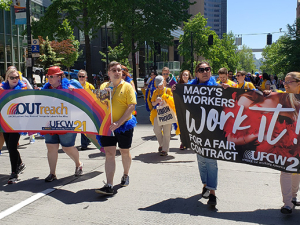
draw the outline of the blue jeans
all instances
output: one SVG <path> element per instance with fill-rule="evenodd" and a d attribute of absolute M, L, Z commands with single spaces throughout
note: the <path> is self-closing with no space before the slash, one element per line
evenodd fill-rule
<path fill-rule="evenodd" d="M 201 156 L 202 155 L 197 154 L 198 168 L 199 168 L 200 176 L 201 179 L 203 184 L 206 184 L 206 188 L 210 190 L 216 190 L 217 188 L 218 175 L 218 171 L 217 160 L 211 159 L 206 158 Z"/>
<path fill-rule="evenodd" d="M 82 132 L 81 135 L 81 147 L 87 147 L 90 143 L 91 142 L 86 136 L 86 134 L 85 136 Z"/>

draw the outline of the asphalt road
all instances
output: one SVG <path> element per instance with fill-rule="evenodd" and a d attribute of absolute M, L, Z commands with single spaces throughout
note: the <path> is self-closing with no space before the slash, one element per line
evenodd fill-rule
<path fill-rule="evenodd" d="M 280 173 L 274 170 L 246 165 L 219 161 L 219 183 L 217 193 L 217 208 L 211 208 L 206 204 L 207 200 L 201 198 L 202 185 L 200 179 L 195 154 L 190 150 L 179 151 L 180 140 L 178 136 L 172 135 L 170 147 L 170 154 L 166 157 L 161 157 L 157 152 L 158 145 L 149 122 L 149 116 L 142 104 L 142 98 L 139 98 L 137 107 L 138 115 L 138 124 L 135 130 L 131 152 L 133 160 L 130 172 L 130 186 L 121 188 L 119 184 L 122 174 L 122 166 L 120 154 L 116 155 L 116 172 L 114 182 L 116 193 L 111 197 L 106 197 L 95 193 L 95 189 L 103 186 L 105 179 L 104 161 L 106 156 L 93 146 L 87 151 L 80 151 L 80 157 L 84 165 L 84 175 L 78 178 L 73 176 L 75 169 L 74 162 L 60 149 L 56 175 L 59 180 L 45 184 L 44 179 L 49 172 L 46 147 L 43 139 L 37 138 L 35 144 L 29 144 L 29 139 L 26 135 L 21 137 L 19 149 L 23 160 L 27 167 L 21 175 L 18 183 L 11 185 L 7 184 L 10 171 L 10 166 L 8 153 L 4 146 L 0 160 L 1 167 L 0 178 L 0 225 L 13 224 L 106 224 L 265 224 L 299 224 L 300 208 L 294 210 L 291 216 L 282 215 L 279 210 L 282 205 L 279 178 Z M 77 136 L 76 146 L 80 146 L 80 135 Z"/>

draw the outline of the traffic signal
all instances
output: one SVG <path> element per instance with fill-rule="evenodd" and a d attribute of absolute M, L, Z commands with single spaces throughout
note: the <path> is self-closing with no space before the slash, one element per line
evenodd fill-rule
<path fill-rule="evenodd" d="M 208 45 L 213 45 L 213 35 L 209 35 L 208 38 Z"/>
<path fill-rule="evenodd" d="M 268 34 L 267 37 L 267 45 L 272 45 L 272 34 Z"/>
<path fill-rule="evenodd" d="M 155 48 L 155 50 L 156 54 L 160 55 L 161 53 L 161 48 L 160 43 L 156 42 L 154 42 Z"/>

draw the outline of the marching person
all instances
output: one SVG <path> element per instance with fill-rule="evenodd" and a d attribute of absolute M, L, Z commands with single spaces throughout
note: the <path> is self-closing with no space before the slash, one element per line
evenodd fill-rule
<path fill-rule="evenodd" d="M 3 134 L 9 154 L 11 166 L 11 174 L 8 181 L 8 184 L 12 184 L 17 182 L 18 176 L 26 167 L 24 163 L 23 163 L 18 150 L 17 151 L 18 142 L 20 138 L 20 134 L 18 133 L 8 133 L 4 132 Z M 5 90 L 22 90 L 27 89 L 25 84 L 21 81 L 20 82 L 20 77 L 19 73 L 15 67 L 11 67 L 11 68 L 7 70 L 5 80 L 0 88 L 0 89 Z"/>
<path fill-rule="evenodd" d="M 255 90 L 255 89 L 254 85 L 250 82 L 247 82 L 245 81 L 246 73 L 245 71 L 238 71 L 236 75 L 236 78 L 238 83 L 237 88 L 244 89 L 246 89 Z"/>
<path fill-rule="evenodd" d="M 150 78 L 148 79 L 146 89 L 147 87 L 145 94 L 145 98 L 144 96 L 146 109 L 150 113 L 153 108 L 151 101 L 152 96 L 155 90 L 156 90 L 155 83 L 155 78 L 157 75 L 158 74 L 154 71 L 153 70 L 150 74 Z"/>
<path fill-rule="evenodd" d="M 207 203 L 208 204 L 213 206 L 217 205 L 216 197 L 216 193 L 215 192 L 217 188 L 218 178 L 218 169 L 217 160 L 213 159 L 206 158 L 198 154 L 197 153 L 198 169 L 199 167 L 200 177 L 201 179 L 203 184 L 202 195 L 203 198 L 209 199 Z M 201 62 L 196 66 L 195 70 L 195 74 L 196 78 L 190 82 L 188 83 L 190 84 L 199 85 L 214 86 L 218 86 L 221 84 L 218 84 L 213 76 L 211 76 L 211 68 L 208 62 Z M 222 84 L 223 87 L 226 84 Z"/>
<path fill-rule="evenodd" d="M 229 79 L 228 78 L 228 70 L 226 68 L 223 68 L 219 69 L 218 73 L 219 75 L 219 79 L 221 80 L 217 81 L 217 83 L 222 84 L 222 83 L 227 84 L 231 87 L 232 87 L 236 88 L 237 86 L 237 84 L 231 80 Z"/>
<path fill-rule="evenodd" d="M 169 69 L 168 67 L 164 67 L 162 70 L 162 75 L 164 78 L 165 82 L 164 86 L 165 84 L 165 87 L 171 88 L 173 85 L 177 83 L 176 81 L 176 77 L 175 79 L 174 75 L 171 74 Z"/>
<path fill-rule="evenodd" d="M 80 176 L 83 172 L 83 163 L 79 159 L 79 153 L 77 149 L 74 145 L 75 145 L 76 133 L 67 132 L 64 134 L 55 134 L 55 130 L 53 132 L 45 134 L 45 141 L 48 151 L 47 156 L 50 169 L 50 174 L 45 178 L 45 182 L 51 182 L 57 179 L 56 172 L 56 167 L 58 158 L 58 154 L 59 144 L 61 144 L 63 151 L 74 161 L 75 165 L 75 176 Z M 42 89 L 66 89 L 73 90 L 74 88 L 69 82 L 68 78 L 62 78 L 63 73 L 58 66 L 54 66 L 49 68 L 46 75 L 48 82 L 44 85 Z M 40 132 L 43 133 L 45 132 Z"/>
<path fill-rule="evenodd" d="M 161 103 L 163 102 L 163 100 L 162 96 L 165 95 L 167 99 L 169 96 L 173 97 L 173 94 L 170 88 L 166 88 L 164 84 L 164 78 L 159 75 L 155 77 L 155 85 L 157 88 L 154 92 L 152 97 L 151 100 L 153 108 L 150 115 L 150 121 L 152 122 L 153 126 L 153 130 L 157 138 L 159 145 L 159 146 L 158 150 L 161 156 L 167 156 L 169 151 L 169 146 L 170 142 L 171 134 L 172 123 L 164 125 L 160 125 L 158 124 L 157 115 L 157 111 L 156 107 Z M 163 130 L 163 135 L 162 133 Z"/>
<path fill-rule="evenodd" d="M 120 62 L 113 61 L 108 64 L 108 75 L 110 79 L 110 82 L 106 82 L 101 85 L 100 90 L 111 90 L 112 119 L 112 123 L 110 126 L 110 130 L 114 132 L 114 136 L 98 136 L 98 140 L 104 148 L 106 157 L 105 162 L 105 168 L 107 183 L 102 188 L 94 190 L 96 193 L 108 195 L 114 195 L 113 182 L 115 167 L 116 144 L 118 144 L 121 153 L 124 172 L 121 181 L 121 186 L 129 186 L 129 171 L 131 164 L 131 158 L 130 149 L 132 142 L 133 132 L 137 122 L 132 113 L 137 103 L 135 93 L 133 87 L 122 79 L 122 68 Z"/>
<path fill-rule="evenodd" d="M 86 81 L 87 79 L 87 72 L 84 70 L 79 70 L 78 73 L 78 78 L 80 83 L 83 88 L 83 89 L 88 90 L 86 89 L 94 90 L 95 88 L 92 84 Z M 88 148 L 88 146 L 91 142 L 86 136 L 84 133 L 81 133 L 81 150 L 87 150 Z"/>

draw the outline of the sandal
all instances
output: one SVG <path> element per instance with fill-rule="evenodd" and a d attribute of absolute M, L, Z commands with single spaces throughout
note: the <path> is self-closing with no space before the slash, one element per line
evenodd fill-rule
<path fill-rule="evenodd" d="M 167 156 L 169 154 L 167 152 L 163 151 L 161 151 L 160 156 Z"/>

